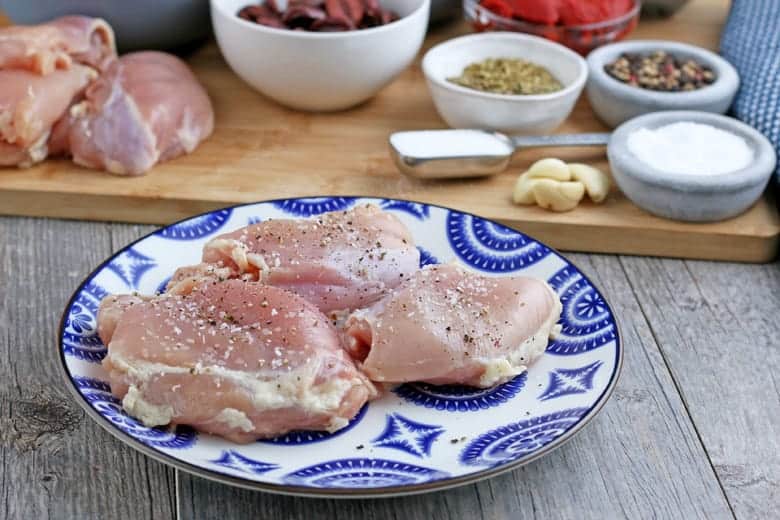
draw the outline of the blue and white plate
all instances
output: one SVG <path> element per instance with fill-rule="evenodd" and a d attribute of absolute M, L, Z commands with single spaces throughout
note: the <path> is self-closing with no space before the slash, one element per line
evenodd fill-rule
<path fill-rule="evenodd" d="M 363 497 L 418 493 L 477 481 L 512 469 L 536 459 L 567 441 L 597 414 L 613 390 L 621 368 L 622 352 L 615 316 L 597 288 L 577 268 L 551 248 L 519 232 L 475 216 L 441 207 L 400 200 L 341 197 L 324 197 L 261 202 L 214 211 L 170 225 L 127 246 L 100 265 L 77 290 L 65 309 L 59 335 L 60 355 L 65 376 L 78 401 L 98 423 L 125 443 L 163 462 L 201 476 L 248 488 L 297 495 Z M 112 396 L 101 362 L 107 350 L 96 335 L 96 312 L 100 299 L 109 293 L 158 292 L 178 266 L 199 262 L 203 244 L 213 236 L 268 218 L 306 217 L 328 211 L 345 209 L 362 202 L 372 202 L 397 215 L 410 228 L 421 251 L 421 264 L 457 260 L 478 272 L 498 276 L 521 274 L 548 280 L 563 301 L 562 332 L 548 347 L 545 355 L 524 374 L 493 389 L 480 390 L 464 387 L 406 383 L 367 405 L 346 428 L 336 433 L 300 432 L 243 446 L 187 428 L 148 428 L 123 412 L 120 402 Z"/>

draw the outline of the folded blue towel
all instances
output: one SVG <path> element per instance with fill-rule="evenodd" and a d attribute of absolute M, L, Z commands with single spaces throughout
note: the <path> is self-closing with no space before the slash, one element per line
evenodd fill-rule
<path fill-rule="evenodd" d="M 780 156 L 780 0 L 733 0 L 730 13 L 721 38 L 721 52 L 726 59 L 734 65 L 740 74 L 741 85 L 732 107 L 734 116 L 763 133 L 774 145 L 776 151 Z M 780 165 L 774 177 L 780 189 Z"/>

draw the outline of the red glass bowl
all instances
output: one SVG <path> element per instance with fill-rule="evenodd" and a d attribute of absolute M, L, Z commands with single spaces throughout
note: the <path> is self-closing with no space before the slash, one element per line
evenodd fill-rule
<path fill-rule="evenodd" d="M 564 45 L 585 56 L 594 48 L 623 39 L 635 28 L 638 22 L 641 8 L 641 0 L 635 0 L 632 9 L 620 17 L 595 23 L 569 26 L 539 24 L 523 20 L 505 17 L 497 14 L 480 5 L 478 0 L 463 0 L 463 6 L 465 18 L 477 32 L 490 31 L 505 31 L 526 33 L 546 38 Z"/>

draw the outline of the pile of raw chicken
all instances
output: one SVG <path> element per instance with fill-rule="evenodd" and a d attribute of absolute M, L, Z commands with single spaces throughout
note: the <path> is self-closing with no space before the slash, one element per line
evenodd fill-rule
<path fill-rule="evenodd" d="M 98 333 L 109 350 L 104 362 L 113 391 L 127 412 L 149 426 L 184 424 L 242 443 L 279 435 L 294 430 L 337 430 L 346 426 L 366 402 L 380 396 L 382 385 L 418 381 L 434 384 L 461 384 L 485 388 L 504 382 L 525 371 L 544 351 L 560 317 L 561 302 L 546 282 L 526 277 L 485 277 L 453 264 L 419 266 L 419 252 L 408 229 L 393 215 L 370 204 L 301 220 L 266 220 L 211 239 L 203 248 L 201 264 L 179 268 L 161 295 L 110 295 L 102 301 L 98 316 Z"/>
<path fill-rule="evenodd" d="M 175 56 L 159 52 L 139 52 L 117 57 L 112 29 L 104 20 L 80 16 L 66 16 L 41 25 L 0 28 L 0 165 L 28 167 L 50 156 L 69 156 L 79 165 L 125 175 L 140 175 L 157 163 L 190 152 L 213 131 L 214 116 L 209 98 L 188 67 Z"/>

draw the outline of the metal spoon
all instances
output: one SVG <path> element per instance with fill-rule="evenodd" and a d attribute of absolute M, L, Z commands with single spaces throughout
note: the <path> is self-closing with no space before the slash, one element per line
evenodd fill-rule
<path fill-rule="evenodd" d="M 603 146 L 609 143 L 610 133 L 590 133 L 563 135 L 523 136 L 508 136 L 501 133 L 482 130 L 465 129 L 395 132 L 389 138 L 391 154 L 397 166 L 404 173 L 415 178 L 428 179 L 476 177 L 496 174 L 506 169 L 512 156 L 517 150 L 534 147 L 588 146 Z"/>

